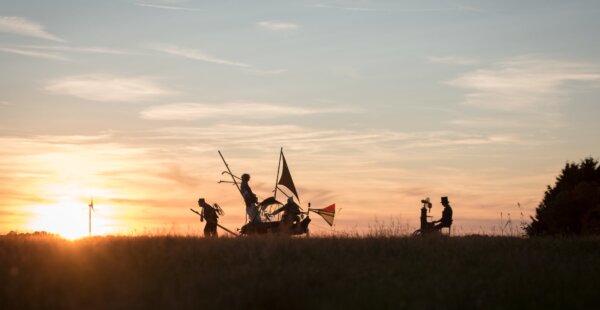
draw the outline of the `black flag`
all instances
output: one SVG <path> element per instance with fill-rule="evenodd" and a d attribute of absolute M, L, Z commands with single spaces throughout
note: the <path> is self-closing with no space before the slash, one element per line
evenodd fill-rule
<path fill-rule="evenodd" d="M 298 199 L 299 201 L 299 197 L 293 181 L 283 153 L 281 153 L 281 155 L 283 162 L 283 166 L 281 176 L 278 182 L 278 184 L 282 185 L 289 189 Z"/>

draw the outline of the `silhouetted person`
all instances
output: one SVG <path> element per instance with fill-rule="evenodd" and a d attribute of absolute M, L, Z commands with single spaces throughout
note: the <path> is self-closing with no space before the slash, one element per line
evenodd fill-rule
<path fill-rule="evenodd" d="M 206 224 L 204 229 L 204 233 L 205 237 L 213 237 L 211 236 L 217 237 L 217 230 L 218 212 L 216 208 L 206 203 L 204 198 L 200 198 L 198 201 L 198 204 L 202 210 L 200 216 L 201 222 L 206 218 Z"/>
<path fill-rule="evenodd" d="M 452 221 L 453 212 L 448 200 L 448 197 L 441 197 L 441 202 L 444 207 L 444 209 L 442 213 L 442 217 L 440 220 L 433 222 L 435 223 L 439 223 L 434 226 L 435 229 L 440 230 L 445 227 L 449 227 L 452 225 L 453 219 Z"/>
<path fill-rule="evenodd" d="M 278 209 L 273 212 L 272 215 L 276 215 L 281 212 L 283 211 L 282 220 L 282 222 L 288 223 L 292 223 L 290 224 L 296 223 L 300 221 L 300 216 L 301 212 L 300 210 L 300 206 L 294 202 L 293 197 L 289 197 L 287 203 Z"/>
<path fill-rule="evenodd" d="M 241 177 L 242 181 L 241 183 L 240 190 L 245 202 L 246 206 L 246 212 L 250 221 L 254 223 L 260 223 L 261 220 L 256 204 L 258 200 L 256 195 L 252 191 L 248 183 L 250 179 L 250 174 L 244 173 Z"/>

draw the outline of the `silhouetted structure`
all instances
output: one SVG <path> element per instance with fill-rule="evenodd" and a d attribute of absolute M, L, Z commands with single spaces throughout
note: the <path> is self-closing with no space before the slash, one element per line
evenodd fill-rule
<path fill-rule="evenodd" d="M 452 221 L 453 212 L 448 200 L 448 197 L 442 197 L 441 202 L 444 207 L 441 220 L 429 222 L 428 219 L 432 217 L 427 214 L 431 212 L 432 204 L 428 198 L 421 200 L 423 207 L 421 208 L 420 219 L 420 228 L 415 231 L 412 235 L 439 235 L 442 228 L 448 227 L 450 235 L 450 228 L 452 224 L 453 220 Z"/>
<path fill-rule="evenodd" d="M 198 200 L 198 204 L 201 208 L 200 219 L 202 223 L 206 218 L 206 225 L 205 223 L 204 233 L 205 237 L 218 236 L 217 231 L 217 225 L 219 214 L 221 213 L 218 205 L 212 206 L 207 203 L 203 197 Z"/>
<path fill-rule="evenodd" d="M 94 209 L 93 197 L 92 196 L 90 204 L 88 206 L 88 229 L 89 237 L 93 236 L 92 235 L 92 212 Z"/>
<path fill-rule="evenodd" d="M 557 178 L 554 187 L 548 186 L 543 199 L 537 207 L 535 217 L 531 217 L 532 223 L 524 227 L 529 236 L 538 235 L 565 235 L 600 234 L 600 166 L 598 161 L 593 158 L 589 157 L 578 163 L 567 163 Z"/>
<path fill-rule="evenodd" d="M 233 174 L 222 153 L 218 152 L 227 170 L 221 173 L 226 174 L 231 177 L 231 181 L 220 180 L 218 183 L 228 183 L 236 186 L 244 200 L 247 216 L 249 221 L 239 229 L 241 235 L 262 234 L 274 233 L 278 234 L 295 235 L 308 234 L 308 226 L 311 221 L 308 213 L 313 212 L 319 214 L 330 226 L 333 225 L 335 214 L 335 203 L 320 209 L 312 209 L 309 201 L 307 210 L 303 210 L 298 203 L 300 202 L 299 196 L 283 153 L 283 149 L 281 149 L 273 197 L 269 197 L 263 200 L 259 203 L 257 197 L 252 191 L 249 185 L 250 175 L 246 173 L 239 177 Z M 285 205 L 278 201 L 276 198 L 278 191 L 289 199 Z M 281 219 L 278 215 L 283 212 Z M 297 198 L 298 204 L 293 200 Z M 278 209 L 272 212 L 273 208 Z M 237 181 L 241 181 L 240 185 Z"/>
<path fill-rule="evenodd" d="M 420 224 L 420 228 L 421 232 L 425 232 L 432 229 L 433 227 L 433 223 L 428 222 L 428 218 L 431 217 L 426 214 L 431 211 L 432 205 L 429 199 L 429 198 L 427 198 L 420 201 L 423 203 L 423 207 L 421 209 Z"/>

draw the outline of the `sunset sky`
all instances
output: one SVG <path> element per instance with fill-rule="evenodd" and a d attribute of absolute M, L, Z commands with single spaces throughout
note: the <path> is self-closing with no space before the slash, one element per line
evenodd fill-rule
<path fill-rule="evenodd" d="M 87 205 L 91 196 L 95 197 L 94 233 L 200 233 L 201 225 L 191 211 L 199 197 L 221 204 L 226 213 L 221 222 L 232 230 L 244 224 L 243 201 L 233 186 L 218 183 L 225 168 L 217 152 L 221 150 L 235 174 L 251 173 L 251 186 L 261 199 L 269 196 L 274 185 L 279 151 L 282 146 L 303 205 L 322 207 L 337 203 L 337 231 L 365 231 L 384 222 L 394 221 L 417 228 L 421 198 L 432 197 L 434 218 L 441 216 L 440 196 L 448 196 L 454 209 L 455 227 L 460 232 L 494 231 L 500 224 L 500 213 L 518 223 L 521 210 L 527 219 L 566 162 L 600 156 L 600 31 L 600 3 L 593 1 L 158 1 L 50 1 L 0 1 L 0 232 L 44 230 L 72 236 L 87 235 Z M 327 224 L 313 214 L 312 231 L 329 232 Z"/>

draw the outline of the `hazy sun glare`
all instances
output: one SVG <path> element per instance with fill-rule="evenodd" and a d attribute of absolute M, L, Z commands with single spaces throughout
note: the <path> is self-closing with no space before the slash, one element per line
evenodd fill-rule
<path fill-rule="evenodd" d="M 29 229 L 37 231 L 44 231 L 57 234 L 68 239 L 75 239 L 88 236 L 88 208 L 85 203 L 70 201 L 64 201 L 56 204 L 44 205 L 37 205 L 32 208 L 33 217 L 29 225 Z M 92 214 L 92 235 L 101 235 L 113 233 L 111 226 L 111 221 L 93 211 Z M 96 210 L 100 207 L 97 204 Z"/>

